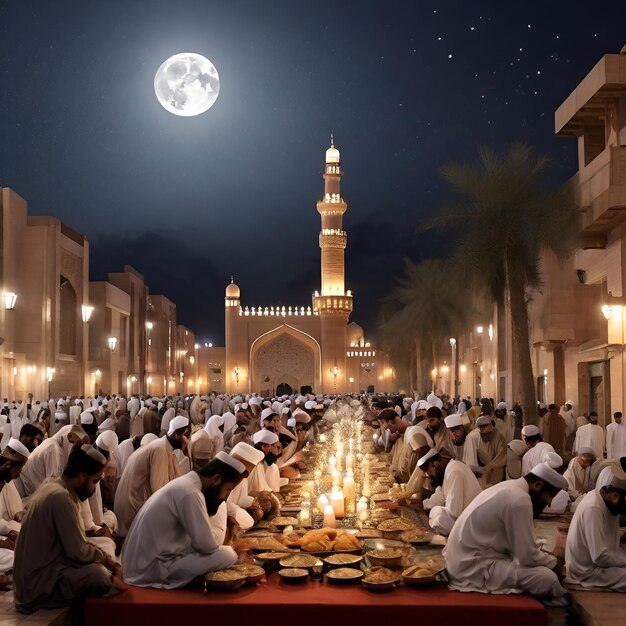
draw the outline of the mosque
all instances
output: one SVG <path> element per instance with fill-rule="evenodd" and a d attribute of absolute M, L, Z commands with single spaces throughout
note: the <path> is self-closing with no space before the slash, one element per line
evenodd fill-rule
<path fill-rule="evenodd" d="M 349 319 L 353 309 L 353 295 L 345 286 L 345 271 L 344 256 L 348 238 L 342 223 L 347 204 L 341 194 L 340 186 L 342 175 L 339 150 L 335 146 L 331 134 L 331 146 L 326 150 L 324 172 L 324 196 L 316 203 L 321 219 L 319 242 L 321 252 L 321 289 L 314 292 L 311 305 L 296 307 L 251 307 L 242 305 L 240 287 L 232 281 L 225 290 L 225 369 L 223 376 L 225 391 L 233 393 L 255 391 L 279 395 L 301 390 L 329 394 L 363 390 L 382 391 L 392 387 L 393 370 L 385 364 L 383 356 L 364 338 L 363 329 Z"/>

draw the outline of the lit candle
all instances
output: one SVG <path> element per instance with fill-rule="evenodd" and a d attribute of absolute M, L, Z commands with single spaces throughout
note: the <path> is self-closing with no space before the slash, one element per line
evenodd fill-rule
<path fill-rule="evenodd" d="M 325 508 L 329 503 L 329 501 L 326 495 L 322 494 L 318 499 L 317 501 L 317 505 L 320 512 L 324 512 Z"/>
<path fill-rule="evenodd" d="M 324 527 L 336 528 L 336 521 L 334 509 L 332 505 L 328 504 L 324 509 L 324 516 L 323 523 Z"/>
<path fill-rule="evenodd" d="M 343 495 L 344 495 L 346 511 L 349 513 L 354 513 L 356 492 L 355 491 L 355 482 L 351 470 L 348 470 L 343 482 Z"/>
<path fill-rule="evenodd" d="M 357 517 L 360 522 L 366 521 L 368 517 L 368 509 L 367 498 L 363 497 L 359 499 L 356 507 Z"/>
<path fill-rule="evenodd" d="M 333 487 L 341 487 L 342 485 L 342 477 L 341 473 L 337 470 L 332 471 L 332 481 Z"/>
<path fill-rule="evenodd" d="M 353 468 L 354 457 L 350 452 L 346 457 L 346 469 L 348 470 L 352 470 Z"/>
<path fill-rule="evenodd" d="M 330 501 L 336 518 L 344 518 L 344 496 L 343 491 L 339 489 L 340 490 L 334 490 L 331 494 Z"/>

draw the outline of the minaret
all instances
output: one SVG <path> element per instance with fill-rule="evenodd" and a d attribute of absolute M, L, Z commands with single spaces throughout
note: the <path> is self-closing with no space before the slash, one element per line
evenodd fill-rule
<path fill-rule="evenodd" d="M 244 323 L 240 313 L 241 290 L 231 276 L 231 281 L 226 288 L 225 293 L 225 343 L 226 347 L 225 354 L 224 391 L 228 393 L 248 393 L 248 377 L 247 338 L 243 328 Z"/>
<path fill-rule="evenodd" d="M 340 184 L 342 173 L 340 166 L 340 152 L 335 148 L 333 137 L 331 133 L 331 146 L 326 152 L 324 177 L 325 186 L 323 198 L 317 202 L 317 209 L 321 217 L 321 230 L 319 236 L 319 244 L 321 251 L 321 293 L 316 292 L 313 298 L 313 310 L 319 314 L 321 321 L 321 336 L 323 393 L 340 393 L 346 391 L 346 327 L 349 315 L 352 310 L 352 297 L 350 292 L 345 292 L 345 278 L 344 253 L 347 243 L 347 235 L 342 226 L 343 215 L 348 208 L 340 194 Z"/>

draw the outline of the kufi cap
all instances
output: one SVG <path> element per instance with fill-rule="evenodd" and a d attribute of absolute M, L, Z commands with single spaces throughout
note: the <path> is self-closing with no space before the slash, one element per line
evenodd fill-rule
<path fill-rule="evenodd" d="M 540 434 L 539 428 L 535 425 L 530 424 L 532 425 L 527 425 L 523 427 L 521 432 L 523 436 L 530 437 L 535 436 Z"/>
<path fill-rule="evenodd" d="M 71 425 L 69 430 L 67 434 L 71 433 L 74 434 L 80 438 L 83 439 L 88 436 L 87 435 L 87 434 L 81 426 L 77 424 L 73 424 L 75 425 Z"/>
<path fill-rule="evenodd" d="M 262 404 L 262 402 L 260 398 L 256 396 L 254 396 L 250 398 L 249 403 L 251 405 L 261 406 Z"/>
<path fill-rule="evenodd" d="M 214 458 L 230 466 L 235 469 L 238 473 L 243 474 L 246 470 L 245 465 L 225 452 L 221 451 L 216 454 Z"/>
<path fill-rule="evenodd" d="M 462 418 L 460 414 L 452 414 L 447 416 L 444 420 L 445 426 L 450 429 L 458 427 L 463 425 Z"/>
<path fill-rule="evenodd" d="M 543 402 L 539 402 L 538 404 L 538 408 L 541 409 L 546 409 L 547 407 L 545 403 Z"/>
<path fill-rule="evenodd" d="M 572 400 L 568 400 L 564 403 L 567 404 L 573 407 L 574 406 L 574 402 Z"/>
<path fill-rule="evenodd" d="M 555 452 L 548 452 L 545 456 L 544 462 L 548 464 L 552 468 L 556 470 L 560 468 L 563 464 L 563 460 L 560 455 Z"/>
<path fill-rule="evenodd" d="M 243 403 L 242 403 L 240 408 L 245 411 L 246 410 L 249 408 L 249 404 L 245 402 Z"/>
<path fill-rule="evenodd" d="M 282 414 L 285 415 L 285 414 L 289 414 L 290 411 L 288 407 L 284 407 L 282 410 Z"/>
<path fill-rule="evenodd" d="M 98 428 L 98 432 L 113 431 L 115 430 L 115 421 L 112 417 L 108 417 L 110 418 L 107 418 L 102 422 Z"/>
<path fill-rule="evenodd" d="M 264 455 L 263 452 L 244 442 L 240 442 L 231 449 L 230 455 L 236 458 L 241 459 L 251 464 L 256 465 L 264 459 Z"/>
<path fill-rule="evenodd" d="M 271 418 L 269 417 L 275 414 L 274 410 L 272 408 L 268 407 L 262 410 L 260 419 L 261 423 L 262 424 L 264 420 Z"/>
<path fill-rule="evenodd" d="M 158 439 L 157 435 L 153 433 L 146 433 L 142 438 L 140 442 L 140 446 L 144 446 L 152 442 L 153 441 Z"/>
<path fill-rule="evenodd" d="M 263 400 L 263 406 L 269 408 L 273 405 L 272 404 L 269 400 L 265 400 L 264 402 Z"/>
<path fill-rule="evenodd" d="M 78 398 L 75 398 L 74 403 L 75 405 L 79 405 L 81 402 L 82 401 Z"/>
<path fill-rule="evenodd" d="M 324 409 L 324 405 L 322 404 L 316 404 L 314 408 L 316 409 L 314 410 L 322 410 Z"/>
<path fill-rule="evenodd" d="M 315 409 L 316 405 L 316 402 L 313 400 L 307 400 L 304 405 L 305 409 L 310 410 Z"/>
<path fill-rule="evenodd" d="M 2 454 L 3 457 L 8 458 L 15 461 L 22 462 L 28 458 L 30 454 L 29 450 L 19 440 L 15 438 L 10 438 L 10 439 Z"/>
<path fill-rule="evenodd" d="M 506 402 L 503 401 L 499 403 L 498 404 L 496 408 L 500 410 L 507 410 L 507 406 Z"/>
<path fill-rule="evenodd" d="M 59 399 L 57 403 L 57 406 L 62 407 L 60 406 L 65 406 L 65 400 L 61 399 Z"/>
<path fill-rule="evenodd" d="M 507 445 L 516 455 L 520 457 L 523 456 L 527 449 L 526 443 L 522 440 L 515 439 L 510 441 Z"/>
<path fill-rule="evenodd" d="M 84 444 L 81 446 L 81 450 L 94 460 L 104 466 L 107 462 L 106 458 L 95 448 L 89 444 Z"/>
<path fill-rule="evenodd" d="M 626 491 L 626 473 L 618 466 L 615 465 L 610 467 L 613 475 L 611 479 L 610 486 Z"/>
<path fill-rule="evenodd" d="M 173 434 L 177 430 L 187 427 L 189 424 L 189 419 L 186 417 L 180 415 L 173 418 L 170 422 L 169 427 L 167 433 L 169 435 Z"/>
<path fill-rule="evenodd" d="M 206 431 L 202 429 L 195 432 L 190 439 L 189 448 L 189 453 L 192 459 L 193 460 L 202 459 L 209 460 L 213 448 L 213 444 L 210 437 Z"/>
<path fill-rule="evenodd" d="M 282 403 L 285 405 L 290 406 L 292 403 L 293 402 L 289 399 L 287 399 Z"/>
<path fill-rule="evenodd" d="M 264 429 L 257 432 L 253 435 L 253 440 L 254 444 L 262 443 L 267 444 L 275 444 L 278 440 L 278 436 L 274 433 L 266 429 Z"/>
<path fill-rule="evenodd" d="M 427 397 L 428 406 L 430 407 L 432 406 L 436 406 L 441 409 L 443 407 L 443 403 L 441 399 L 433 392 L 431 392 Z"/>
<path fill-rule="evenodd" d="M 308 423 L 311 421 L 311 417 L 305 412 L 301 409 L 300 408 L 296 408 L 296 410 L 292 413 L 292 417 L 298 422 Z"/>
<path fill-rule="evenodd" d="M 429 461 L 434 457 L 438 456 L 439 454 L 438 450 L 434 448 L 431 448 L 418 460 L 417 464 L 419 468 L 424 468 Z"/>
<path fill-rule="evenodd" d="M 478 417 L 476 421 L 476 426 L 479 427 L 484 425 L 488 425 L 492 424 L 492 417 L 483 415 L 479 417 Z"/>
<path fill-rule="evenodd" d="M 427 410 L 430 406 L 430 404 L 425 400 L 419 400 L 417 403 L 416 411 L 421 410 Z"/>
<path fill-rule="evenodd" d="M 582 447 L 577 450 L 576 455 L 579 456 L 591 456 L 595 459 L 596 458 L 596 454 L 594 450 L 592 448 L 588 447 Z"/>
<path fill-rule="evenodd" d="M 535 466 L 531 471 L 534 475 L 556 488 L 563 489 L 567 489 L 568 485 L 567 480 L 547 463 L 543 462 Z"/>
<path fill-rule="evenodd" d="M 117 434 L 111 430 L 107 430 L 96 437 L 95 444 L 97 447 L 109 452 L 109 454 L 113 453 L 118 446 L 118 442 L 119 443 Z"/>
<path fill-rule="evenodd" d="M 287 420 L 287 427 L 291 428 L 295 428 L 296 424 L 297 423 L 295 418 L 292 417 Z"/>

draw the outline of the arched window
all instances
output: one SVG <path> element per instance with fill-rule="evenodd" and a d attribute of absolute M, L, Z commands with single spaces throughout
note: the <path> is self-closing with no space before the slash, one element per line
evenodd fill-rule
<path fill-rule="evenodd" d="M 76 355 L 76 329 L 78 312 L 76 292 L 67 278 L 61 275 L 60 284 L 60 344 L 59 349 L 60 353 L 68 355 Z"/>

